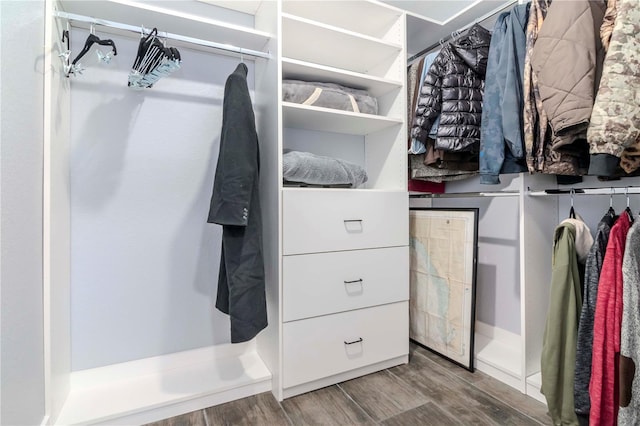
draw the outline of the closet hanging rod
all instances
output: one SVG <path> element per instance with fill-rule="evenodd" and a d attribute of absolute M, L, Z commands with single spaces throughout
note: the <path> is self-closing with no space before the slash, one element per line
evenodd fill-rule
<path fill-rule="evenodd" d="M 170 33 L 166 33 L 162 31 L 162 38 L 165 38 L 190 44 L 236 53 L 244 56 L 248 56 L 271 59 L 271 53 L 234 46 L 191 37 Z M 61 19 L 65 19 L 71 21 L 81 22 L 133 32 L 139 34 L 143 31 L 142 27 L 106 20 L 93 18 L 87 16 L 64 12 L 55 10 L 54 16 Z"/>
<path fill-rule="evenodd" d="M 609 187 L 587 188 L 552 189 L 534 190 L 528 187 L 528 194 L 532 196 L 564 195 L 571 194 L 572 192 L 576 195 L 611 195 L 620 194 L 624 195 L 629 194 L 640 194 L 640 187 L 636 186 L 630 186 L 628 187 Z"/>
<path fill-rule="evenodd" d="M 461 33 L 467 30 L 477 23 L 479 23 L 489 18 L 518 3 L 518 0 L 510 0 L 509 2 L 487 13 L 476 19 L 472 22 L 453 32 Z M 407 61 L 409 63 L 436 48 L 442 43 L 449 41 L 452 37 L 449 35 L 428 47 L 424 49 L 410 57 Z"/>
<path fill-rule="evenodd" d="M 514 197 L 519 195 L 519 191 L 510 191 L 494 191 L 472 192 L 448 193 L 410 193 L 409 196 L 411 198 L 462 198 L 485 197 Z"/>

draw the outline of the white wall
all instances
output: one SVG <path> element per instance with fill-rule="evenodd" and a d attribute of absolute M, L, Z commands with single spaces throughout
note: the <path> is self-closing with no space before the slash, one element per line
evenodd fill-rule
<path fill-rule="evenodd" d="M 44 415 L 44 393 L 42 279 L 42 170 L 44 3 L 40 1 L 0 1 L 0 60 L 1 66 L 0 89 L 1 93 L 0 150 L 0 288 L 1 301 L 0 306 L 0 378 L 1 398 L 0 425 L 32 425 L 41 423 Z"/>
<path fill-rule="evenodd" d="M 72 144 L 71 151 L 72 218 L 72 370 L 79 370 L 222 343 L 230 342 L 228 317 L 214 308 L 220 253 L 221 227 L 206 223 L 220 138 L 224 85 L 227 77 L 239 63 L 238 58 L 180 48 L 183 64 L 182 68 L 150 89 L 135 91 L 127 87 L 127 76 L 137 49 L 138 40 L 111 36 L 118 48 L 118 54 L 109 65 L 98 65 L 93 50 L 82 62 L 87 68 L 81 76 L 72 78 Z M 85 30 L 73 30 L 72 49 L 76 53 L 88 34 Z M 249 61 L 249 86 L 253 88 L 253 63 Z M 98 37 L 110 38 L 98 30 Z"/>

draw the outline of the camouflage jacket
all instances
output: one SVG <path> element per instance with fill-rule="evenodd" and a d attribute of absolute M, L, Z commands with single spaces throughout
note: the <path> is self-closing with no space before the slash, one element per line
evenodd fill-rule
<path fill-rule="evenodd" d="M 604 64 L 603 73 L 592 114 L 587 136 L 590 146 L 591 159 L 589 173 L 607 176 L 613 175 L 625 148 L 635 145 L 640 138 L 640 37 L 640 2 L 636 0 L 617 0 L 617 14 Z"/>

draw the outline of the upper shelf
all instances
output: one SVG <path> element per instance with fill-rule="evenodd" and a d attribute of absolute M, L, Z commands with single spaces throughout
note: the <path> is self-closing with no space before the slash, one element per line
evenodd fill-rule
<path fill-rule="evenodd" d="M 339 69 L 293 59 L 286 58 L 282 58 L 282 68 L 283 78 L 288 79 L 297 79 L 307 81 L 318 81 L 335 83 L 358 89 L 367 90 L 372 96 L 377 97 L 381 96 L 395 89 L 402 87 L 402 82 L 398 81 L 365 75 Z"/>
<path fill-rule="evenodd" d="M 371 74 L 373 70 L 395 62 L 403 48 L 401 44 L 392 43 L 368 36 L 287 14 L 282 14 L 283 39 L 282 44 L 283 56 L 365 74 Z"/>
<path fill-rule="evenodd" d="M 283 12 L 289 14 L 309 19 L 329 25 L 353 31 L 365 35 L 399 43 L 403 43 L 401 39 L 392 38 L 400 35 L 401 31 L 394 31 L 402 15 L 402 11 L 378 2 L 358 0 L 358 1 L 349 0 L 333 1 L 319 0 L 303 1 L 283 1 Z"/>
<path fill-rule="evenodd" d="M 308 106 L 287 102 L 282 102 L 283 107 L 284 127 L 358 135 L 365 135 L 373 133 L 386 128 L 402 124 L 402 119 L 398 119 L 366 114 L 357 113 L 320 107 Z"/>
<path fill-rule="evenodd" d="M 190 37 L 208 40 L 254 50 L 263 50 L 272 35 L 248 26 L 234 24 L 215 19 L 201 13 L 202 9 L 212 14 L 221 9 L 199 2 L 200 9 L 199 14 L 192 13 L 198 10 L 188 11 L 188 6 L 194 6 L 191 2 L 158 1 L 146 2 L 127 0 L 84 1 L 64 0 L 61 4 L 64 12 L 77 14 L 137 26 L 143 25 L 147 28 L 157 27 L 160 35 L 164 32 L 175 33 Z"/>

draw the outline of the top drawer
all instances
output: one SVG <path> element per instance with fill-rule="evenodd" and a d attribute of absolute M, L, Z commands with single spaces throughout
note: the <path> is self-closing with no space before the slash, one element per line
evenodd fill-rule
<path fill-rule="evenodd" d="M 283 254 L 288 255 L 381 247 L 408 246 L 408 197 L 407 192 L 342 190 L 318 189 L 284 189 L 283 194 Z"/>

